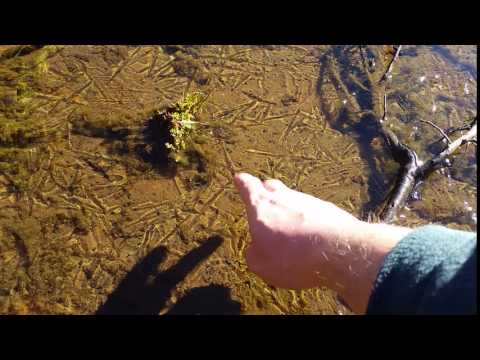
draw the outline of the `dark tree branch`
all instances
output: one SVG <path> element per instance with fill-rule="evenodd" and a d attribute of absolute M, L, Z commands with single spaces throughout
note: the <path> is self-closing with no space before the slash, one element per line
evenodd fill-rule
<path fill-rule="evenodd" d="M 403 166 L 401 171 L 398 175 L 394 187 L 387 200 L 386 206 L 385 206 L 380 214 L 380 219 L 384 222 L 389 223 L 394 220 L 399 208 L 403 208 L 406 201 L 414 189 L 417 182 L 416 177 L 416 171 L 418 167 L 416 160 L 416 155 L 412 150 L 410 154 L 411 155 L 415 154 L 407 164 Z"/>
<path fill-rule="evenodd" d="M 394 186 L 389 195 L 382 210 L 379 215 L 381 220 L 388 223 L 394 220 L 399 209 L 403 208 L 410 195 L 415 188 L 416 184 L 425 179 L 430 173 L 447 165 L 445 159 L 456 151 L 458 147 L 473 140 L 476 136 L 476 119 L 470 124 L 468 132 L 453 142 L 445 132 L 431 121 L 425 120 L 420 120 L 436 128 L 449 143 L 448 147 L 439 154 L 426 161 L 422 161 L 418 156 L 416 152 L 400 141 L 394 132 L 386 128 L 385 124 L 387 119 L 387 95 L 385 86 L 383 97 L 383 115 L 379 122 L 379 126 L 381 134 L 394 159 L 401 167 Z M 392 70 L 393 64 L 397 59 L 402 46 L 399 46 L 392 60 L 389 64 L 387 70 L 378 83 L 381 84 L 388 76 Z M 379 86 L 371 81 L 373 77 L 369 77 L 372 87 Z"/>
<path fill-rule="evenodd" d="M 347 99 L 346 107 L 350 109 L 351 114 L 362 115 L 361 120 L 365 119 L 370 114 L 376 123 L 378 133 L 383 139 L 394 160 L 400 165 L 400 169 L 392 189 L 386 199 L 376 212 L 367 214 L 368 219 L 374 218 L 388 223 L 394 221 L 397 213 L 404 205 L 418 184 L 434 171 L 448 165 L 445 160 L 451 155 L 462 145 L 472 142 L 476 143 L 476 119 L 467 127 L 460 128 L 469 131 L 454 141 L 448 136 L 461 129 L 453 129 L 444 131 L 431 121 L 420 120 L 432 126 L 441 133 L 443 139 L 448 140 L 448 146 L 441 152 L 426 161 L 420 159 L 416 152 L 400 140 L 394 132 L 387 127 L 387 83 L 383 81 L 388 77 L 392 71 L 394 62 L 398 59 L 402 46 L 397 47 L 395 54 L 387 67 L 385 59 L 376 49 L 368 49 L 363 46 L 359 46 L 360 60 L 363 65 L 363 72 L 366 78 L 365 87 L 370 88 L 368 92 L 371 102 L 371 109 L 366 109 L 349 94 L 348 89 L 338 72 L 334 69 L 330 69 L 332 81 L 338 90 L 343 92 Z M 370 62 L 374 63 L 376 58 L 381 65 L 371 66 Z M 355 83 L 354 76 L 350 76 L 349 80 Z M 388 69 L 383 73 L 384 68 Z"/>
<path fill-rule="evenodd" d="M 384 112 L 382 121 L 380 122 L 381 132 L 388 147 L 395 161 L 400 164 L 401 168 L 394 186 L 387 199 L 386 204 L 380 214 L 380 220 L 388 223 L 393 221 L 399 208 L 402 208 L 417 183 L 416 178 L 416 171 L 421 164 L 415 151 L 414 151 L 400 141 L 393 131 L 385 128 L 384 124 L 387 112 L 386 92 L 384 95 Z"/>
<path fill-rule="evenodd" d="M 476 119 L 472 124 L 468 132 L 449 144 L 447 148 L 437 155 L 426 161 L 420 160 L 415 152 L 402 143 L 397 140 L 392 144 L 387 141 L 394 158 L 402 167 L 399 173 L 395 184 L 380 215 L 381 220 L 388 223 L 394 220 L 397 212 L 402 208 L 417 184 L 424 179 L 434 171 L 447 166 L 446 159 L 456 151 L 462 145 L 474 140 L 477 133 Z M 390 138 L 396 138 L 393 132 Z"/>

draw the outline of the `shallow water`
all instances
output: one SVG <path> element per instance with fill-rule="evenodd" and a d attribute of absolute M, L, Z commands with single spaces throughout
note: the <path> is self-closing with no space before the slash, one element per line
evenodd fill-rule
<path fill-rule="evenodd" d="M 365 82 L 366 77 L 356 46 L 65 46 L 52 52 L 28 96 L 13 95 L 7 90 L 19 85 L 5 75 L 1 78 L 4 103 L 2 121 L 25 121 L 33 118 L 42 131 L 33 142 L 0 159 L 0 313 L 76 314 L 113 313 L 343 314 L 348 312 L 328 289 L 293 291 L 273 288 L 247 271 L 243 255 L 249 240 L 245 211 L 231 181 L 233 173 L 244 170 L 262 178 L 278 178 L 293 188 L 328 200 L 360 217 L 380 207 L 395 179 L 397 168 L 372 126 L 361 119 L 361 113 L 373 109 L 376 102 Z M 459 126 L 476 114 L 477 99 L 476 46 L 404 46 L 387 85 L 388 121 L 400 138 L 425 158 L 438 151 L 438 130 L 418 120 L 429 120 L 443 128 Z M 395 223 L 414 226 L 433 222 L 476 231 L 476 153 L 473 143 L 459 151 L 450 169 L 431 175 L 400 213 Z M 186 91 L 208 94 L 197 120 L 208 125 L 197 128 L 189 166 L 170 166 L 158 151 L 159 130 L 148 120 L 160 104 L 177 102 Z M 0 69 L 7 67 L 10 60 L 1 60 Z M 7 144 L 0 149 L 11 151 L 15 145 Z"/>

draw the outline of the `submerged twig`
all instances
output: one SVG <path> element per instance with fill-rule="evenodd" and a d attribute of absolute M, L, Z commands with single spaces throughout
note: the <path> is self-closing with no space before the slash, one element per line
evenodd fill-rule
<path fill-rule="evenodd" d="M 393 69 L 393 65 L 399 56 L 402 46 L 403 45 L 399 45 L 396 50 L 395 54 L 390 63 L 387 69 L 387 70 L 382 77 L 379 82 L 380 83 L 384 82 L 389 76 L 391 73 Z"/>
<path fill-rule="evenodd" d="M 451 139 L 448 136 L 441 128 L 432 122 L 428 120 L 424 120 L 420 119 L 421 122 L 427 123 L 429 124 L 437 130 L 442 134 L 443 138 L 439 140 L 443 140 L 444 137 L 448 142 L 450 144 L 452 143 Z"/>
<path fill-rule="evenodd" d="M 429 173 L 440 168 L 445 166 L 444 163 L 448 156 L 452 155 L 460 146 L 469 142 L 475 141 L 474 139 L 477 134 L 477 119 L 475 118 L 471 125 L 468 132 L 449 144 L 449 146 L 439 154 L 434 157 L 421 166 L 418 170 L 418 175 L 425 176 Z"/>

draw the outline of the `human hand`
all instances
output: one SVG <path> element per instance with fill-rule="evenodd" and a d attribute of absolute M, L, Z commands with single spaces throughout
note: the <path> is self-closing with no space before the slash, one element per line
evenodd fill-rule
<path fill-rule="evenodd" d="M 356 313 L 361 313 L 365 311 L 373 284 L 386 255 L 411 229 L 382 224 L 372 224 L 360 220 L 331 203 L 291 189 L 277 179 L 263 181 L 244 172 L 235 176 L 234 180 L 246 207 L 252 241 L 246 252 L 246 258 L 249 268 L 271 285 L 291 289 L 303 289 L 324 286 L 337 291 Z"/>
<path fill-rule="evenodd" d="M 334 288 L 333 280 L 338 278 L 335 273 L 338 269 L 331 266 L 331 260 L 343 251 L 348 251 L 350 241 L 363 225 L 361 221 L 333 204 L 291 189 L 278 180 L 267 180 L 263 182 L 251 175 L 244 173 L 235 175 L 235 183 L 246 206 L 252 241 L 246 252 L 247 263 L 250 269 L 271 284 L 280 287 L 294 289 L 309 288 L 322 285 Z"/>

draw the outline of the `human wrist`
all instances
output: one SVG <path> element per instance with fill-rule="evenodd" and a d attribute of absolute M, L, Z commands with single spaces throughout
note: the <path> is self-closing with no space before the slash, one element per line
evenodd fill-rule
<path fill-rule="evenodd" d="M 360 241 L 364 242 L 370 246 L 372 250 L 382 256 L 386 256 L 400 240 L 414 230 L 404 227 L 382 223 L 370 223 L 362 221 L 362 225 L 363 231 L 360 235 Z"/>
<path fill-rule="evenodd" d="M 355 232 L 357 234 L 352 240 L 354 245 L 350 254 L 343 265 L 343 270 L 340 277 L 345 285 L 343 289 L 335 289 L 339 294 L 351 307 L 357 313 L 365 313 L 369 298 L 378 274 L 386 257 L 398 243 L 398 242 L 413 230 L 408 228 L 380 223 L 369 223 L 362 220 Z"/>

